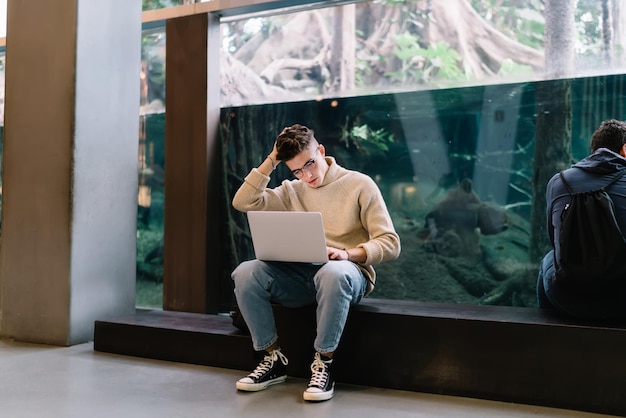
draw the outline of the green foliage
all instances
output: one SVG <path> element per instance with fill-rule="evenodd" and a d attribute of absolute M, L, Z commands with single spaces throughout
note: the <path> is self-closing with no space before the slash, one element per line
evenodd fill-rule
<path fill-rule="evenodd" d="M 424 56 L 431 65 L 423 72 L 428 73 L 435 71 L 440 78 L 450 80 L 457 80 L 463 78 L 463 73 L 458 64 L 462 61 L 460 55 L 445 42 L 437 42 L 424 51 Z"/>
<path fill-rule="evenodd" d="M 158 99 L 164 102 L 165 98 L 165 30 L 157 32 L 149 32 L 142 36 L 141 57 L 147 71 L 145 75 L 148 83 L 148 102 Z"/>
<path fill-rule="evenodd" d="M 163 256 L 155 257 L 151 260 L 146 260 L 146 256 L 160 246 L 162 247 L 163 232 L 162 228 L 146 227 L 138 226 L 137 233 L 136 249 L 137 265 L 137 281 L 145 281 L 153 283 L 161 283 L 163 280 Z"/>
<path fill-rule="evenodd" d="M 157 283 L 140 280 L 136 280 L 136 306 L 144 308 L 163 308 L 163 283 Z"/>
<path fill-rule="evenodd" d="M 424 50 L 418 45 L 419 37 L 407 32 L 405 32 L 400 34 L 395 37 L 396 47 L 394 50 L 394 54 L 401 60 L 405 62 L 410 60 L 416 56 L 420 55 Z"/>
<path fill-rule="evenodd" d="M 510 38 L 514 39 L 523 44 L 536 49 L 543 49 L 544 45 L 544 30 L 545 22 L 543 10 L 543 0 L 471 0 L 472 7 L 486 20 L 498 30 Z"/>
<path fill-rule="evenodd" d="M 257 35 L 261 34 L 264 38 L 268 38 L 273 32 L 281 30 L 290 17 L 283 15 L 276 15 L 278 16 L 257 17 L 231 22 L 221 24 L 222 32 L 223 48 L 231 54 L 236 54 L 238 50 Z"/>
<path fill-rule="evenodd" d="M 381 0 L 379 1 L 375 1 L 375 3 L 382 3 L 393 6 L 403 5 L 410 2 L 416 2 L 416 0 Z"/>
<path fill-rule="evenodd" d="M 418 36 L 405 31 L 394 38 L 396 45 L 393 51 L 395 56 L 401 61 L 401 68 L 397 71 L 385 74 L 392 79 L 404 83 L 426 83 L 435 80 L 458 80 L 463 78 L 464 74 L 460 66 L 461 58 L 457 52 L 444 42 L 438 42 L 424 49 L 420 45 Z"/>
<path fill-rule="evenodd" d="M 533 71 L 531 66 L 519 64 L 515 62 L 508 58 L 504 59 L 500 68 L 497 75 L 507 76 L 532 75 Z"/>
<path fill-rule="evenodd" d="M 142 0 L 142 9 L 143 11 L 159 9 L 163 8 L 172 7 L 181 4 L 181 2 L 177 0 Z"/>
<path fill-rule="evenodd" d="M 497 29 L 509 37 L 525 45 L 540 50 L 544 48 L 544 34 L 545 28 L 544 5 L 542 0 L 471 0 L 472 7 Z M 600 55 L 602 33 L 600 25 L 601 17 L 601 8 L 598 0 L 577 0 L 575 12 L 575 23 L 577 34 L 577 53 L 584 55 Z"/>
<path fill-rule="evenodd" d="M 347 147 L 353 145 L 360 153 L 368 155 L 386 153 L 389 149 L 389 144 L 394 142 L 394 136 L 384 129 L 375 130 L 371 128 L 366 124 L 353 126 L 352 129 L 348 128 L 348 121 L 343 129 L 341 141 Z"/>
<path fill-rule="evenodd" d="M 578 54 L 590 56 L 600 56 L 602 47 L 601 10 L 597 0 L 579 0 L 577 4 L 576 11 L 577 49 Z"/>

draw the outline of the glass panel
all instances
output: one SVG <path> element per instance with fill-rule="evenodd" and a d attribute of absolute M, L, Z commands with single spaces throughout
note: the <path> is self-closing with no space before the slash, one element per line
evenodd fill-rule
<path fill-rule="evenodd" d="M 172 7 L 180 5 L 189 4 L 197 2 L 193 0 L 142 0 L 142 10 L 145 11 L 165 8 Z"/>
<path fill-rule="evenodd" d="M 4 120 L 5 88 L 5 49 L 3 46 L 0 51 L 0 218 L 1 220 L 2 206 L 2 187 L 3 157 Z M 6 22 L 7 18 L 6 14 L 7 10 L 7 0 L 0 0 L 0 38 L 6 37 Z M 0 236 L 1 234 L 1 224 L 0 226 Z"/>
<path fill-rule="evenodd" d="M 2 208 L 2 202 L 3 166 L 4 168 L 3 159 L 4 120 L 5 98 L 5 72 L 6 52 L 3 48 L 0 52 L 0 218 L 1 220 Z M 0 226 L 0 237 L 1 235 L 1 224 Z"/>
<path fill-rule="evenodd" d="M 226 63 L 223 67 L 223 137 L 227 141 L 229 190 L 231 197 L 250 168 L 258 165 L 270 149 L 281 127 L 300 122 L 313 128 L 328 150 L 343 166 L 367 173 L 377 181 L 388 204 L 403 243 L 401 259 L 378 266 L 379 280 L 373 297 L 440 302 L 536 306 L 535 285 L 538 264 L 533 254 L 539 246 L 530 237 L 544 229 L 545 216 L 531 217 L 534 203 L 542 199 L 543 190 L 533 190 L 536 131 L 536 123 L 551 123 L 538 109 L 572 105 L 571 157 L 579 159 L 588 154 L 590 133 L 605 118 L 624 118 L 623 31 L 619 6 L 604 15 L 596 2 L 578 1 L 574 14 L 576 37 L 574 65 L 567 70 L 581 78 L 540 82 L 551 77 L 545 67 L 544 34 L 545 28 L 544 3 L 535 1 L 473 2 L 363 2 L 353 5 L 225 22 L 222 29 Z M 233 235 L 238 261 L 254 257 L 247 234 L 245 216 L 233 212 Z M 290 174 L 278 170 L 269 186 L 276 186 Z M 572 97 L 552 95 L 551 91 L 567 91 Z M 603 33 L 602 21 L 613 27 Z M 541 144 L 552 145 L 543 137 Z"/>
<path fill-rule="evenodd" d="M 0 38 L 2 37 L 6 37 L 6 31 L 7 13 L 6 15 L 7 9 L 7 0 L 0 0 Z"/>
<path fill-rule="evenodd" d="M 257 167 L 270 150 L 276 136 L 284 126 L 301 123 L 313 128 L 318 139 L 343 167 L 364 172 L 374 178 L 382 191 L 402 242 L 402 253 L 399 259 L 376 266 L 378 281 L 372 297 L 422 301 L 520 306 L 536 306 L 535 286 L 538 264 L 530 260 L 532 185 L 537 98 L 539 90 L 552 88 L 546 81 L 505 84 L 262 105 L 223 108 L 221 118 L 227 156 L 228 196 L 232 196 L 251 167 Z M 610 117 L 625 119 L 626 75 L 571 79 L 572 111 L 572 148 L 575 159 L 588 154 L 590 135 L 599 122 Z M 237 258 L 232 264 L 254 257 L 247 230 L 246 216 L 232 209 L 232 242 Z M 271 188 L 285 179 L 293 178 L 283 164 L 272 175 Z"/>
<path fill-rule="evenodd" d="M 149 31 L 144 31 L 142 38 L 142 57 L 140 77 L 141 83 L 141 98 L 139 136 L 139 157 L 138 161 L 139 181 L 137 237 L 137 283 L 136 304 L 140 306 L 153 307 L 163 307 L 163 262 L 164 192 L 165 144 L 165 33 L 163 29 Z"/>
<path fill-rule="evenodd" d="M 539 80 L 553 77 L 545 67 L 544 35 L 545 29 L 544 2 L 538 0 L 470 1 L 366 1 L 343 6 L 287 13 L 285 9 L 272 16 L 260 15 L 239 20 L 226 19 L 222 25 L 224 57 L 222 64 L 222 105 L 228 106 L 340 97 Z M 625 9 L 619 1 L 604 15 L 596 0 L 577 1 L 571 39 L 575 39 L 575 62 L 567 75 L 573 76 L 624 73 L 625 64 L 626 30 L 623 26 Z M 607 21 L 608 31 L 602 31 L 602 21 Z M 559 21 L 553 25 L 563 31 Z"/>

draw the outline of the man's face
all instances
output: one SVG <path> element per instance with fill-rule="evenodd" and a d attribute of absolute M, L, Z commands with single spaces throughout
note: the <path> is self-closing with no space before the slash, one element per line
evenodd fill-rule
<path fill-rule="evenodd" d="M 323 182 L 328 166 L 324 159 L 325 153 L 324 147 L 316 142 L 312 142 L 309 147 L 298 154 L 293 158 L 284 162 L 292 172 L 293 175 L 313 188 L 319 187 Z"/>

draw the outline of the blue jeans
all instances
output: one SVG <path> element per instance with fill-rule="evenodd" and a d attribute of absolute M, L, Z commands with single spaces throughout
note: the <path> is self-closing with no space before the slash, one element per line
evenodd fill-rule
<path fill-rule="evenodd" d="M 550 284 L 554 279 L 555 274 L 554 259 L 554 252 L 552 249 L 544 256 L 538 273 L 537 290 L 537 296 L 538 306 L 541 308 L 553 308 L 555 307 L 549 298 L 548 298 L 546 289 L 550 288 Z"/>
<path fill-rule="evenodd" d="M 235 285 L 235 294 L 240 311 L 250 331 L 254 348 L 258 351 L 268 348 L 278 339 L 271 303 L 276 303 L 288 307 L 299 307 L 316 304 L 317 332 L 314 344 L 315 350 L 322 353 L 332 352 L 336 350 L 346 322 L 350 306 L 359 303 L 365 293 L 367 280 L 357 265 L 351 262 L 334 260 L 324 264 L 290 263 L 282 262 L 266 262 L 258 260 L 249 260 L 240 264 L 231 275 Z"/>
<path fill-rule="evenodd" d="M 552 308 L 571 316 L 583 319 L 614 320 L 621 320 L 626 319 L 626 286 L 621 283 L 610 287 L 606 285 L 594 288 L 586 288 L 568 283 L 563 283 L 555 279 L 554 252 L 553 249 L 544 257 L 539 270 L 537 285 L 537 296 L 539 308 Z"/>

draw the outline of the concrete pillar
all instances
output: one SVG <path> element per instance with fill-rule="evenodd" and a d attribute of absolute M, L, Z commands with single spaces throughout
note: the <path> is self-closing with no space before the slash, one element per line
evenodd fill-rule
<path fill-rule="evenodd" d="M 6 63 L 5 127 L 3 169 L 2 241 L 0 249 L 0 336 L 23 341 L 64 345 L 76 344 L 92 339 L 94 320 L 133 312 L 135 304 L 135 279 L 139 81 L 141 36 L 141 2 L 137 0 L 8 0 Z"/>

